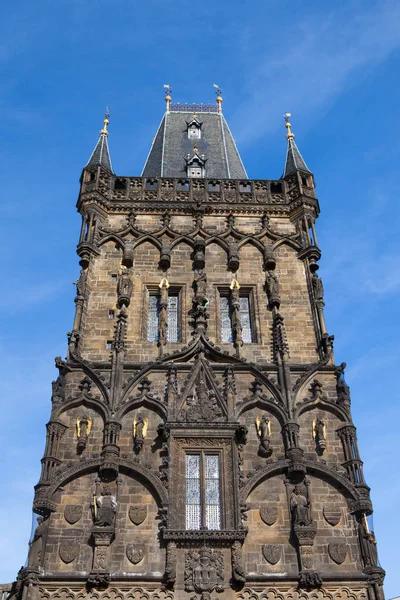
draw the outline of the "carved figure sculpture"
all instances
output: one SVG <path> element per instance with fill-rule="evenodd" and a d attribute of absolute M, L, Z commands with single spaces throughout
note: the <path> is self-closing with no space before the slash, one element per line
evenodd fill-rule
<path fill-rule="evenodd" d="M 256 418 L 256 428 L 260 443 L 259 446 L 259 455 L 266 457 L 271 455 L 272 452 L 270 448 L 271 438 L 271 432 L 270 419 L 267 415 L 263 415 L 261 418 L 259 417 Z"/>
<path fill-rule="evenodd" d="M 83 296 L 85 296 L 87 281 L 88 272 L 87 269 L 81 269 L 79 279 L 75 282 L 76 288 L 76 292 L 77 296 L 85 297 Z"/>
<path fill-rule="evenodd" d="M 134 449 L 138 454 L 142 449 L 147 432 L 148 424 L 148 417 L 144 418 L 140 413 L 136 419 L 136 416 L 133 423 L 133 427 Z"/>
<path fill-rule="evenodd" d="M 117 502 L 116 498 L 113 494 L 110 486 L 104 485 L 102 494 L 96 493 L 94 500 L 94 524 L 98 527 L 111 527 L 114 525 L 117 506 Z"/>
<path fill-rule="evenodd" d="M 358 533 L 362 556 L 365 567 L 373 566 L 377 566 L 378 557 L 377 554 L 377 549 L 375 536 L 373 532 L 368 530 L 363 522 L 359 522 L 358 527 Z"/>
<path fill-rule="evenodd" d="M 45 535 L 46 535 L 49 523 L 49 518 L 39 517 L 37 519 L 38 524 L 35 530 L 33 537 L 29 544 L 29 548 L 28 563 L 29 566 L 40 566 L 41 562 Z"/>
<path fill-rule="evenodd" d="M 317 274 L 318 273 L 314 272 L 311 279 L 312 283 L 314 298 L 316 301 L 323 302 L 324 296 L 324 290 L 322 280 Z"/>
<path fill-rule="evenodd" d="M 86 415 L 81 416 L 83 417 L 77 418 L 76 425 L 76 430 L 78 439 L 77 444 L 77 451 L 80 455 L 86 447 L 88 437 L 90 433 L 92 425 L 92 419 Z"/>
<path fill-rule="evenodd" d="M 315 418 L 313 422 L 313 436 L 315 440 L 317 451 L 323 453 L 326 447 L 326 422 L 319 418 Z"/>
<path fill-rule="evenodd" d="M 201 238 L 197 238 L 195 239 L 194 248 L 194 268 L 197 269 L 204 269 L 205 265 L 205 241 Z"/>
<path fill-rule="evenodd" d="M 337 397 L 338 397 L 337 404 L 343 407 L 347 410 L 350 408 L 351 401 L 350 398 L 350 390 L 343 378 L 339 378 L 336 385 Z"/>
<path fill-rule="evenodd" d="M 295 486 L 290 499 L 290 506 L 292 517 L 292 521 L 294 525 L 305 526 L 310 525 L 312 521 L 309 501 L 303 494 L 302 496 L 299 486 Z"/>
<path fill-rule="evenodd" d="M 324 333 L 321 338 L 320 346 L 325 356 L 329 356 L 332 352 L 333 348 L 334 335 L 329 335 L 328 333 Z"/>
<path fill-rule="evenodd" d="M 270 310 L 274 307 L 279 308 L 280 304 L 280 289 L 279 282 L 278 278 L 273 271 L 268 271 L 266 281 L 266 290 L 268 298 L 269 306 Z"/>
<path fill-rule="evenodd" d="M 239 291 L 240 287 L 239 282 L 234 278 L 230 285 L 231 293 L 231 308 L 232 306 L 231 317 L 232 327 L 234 338 L 235 347 L 239 347 L 243 344 L 242 333 L 243 328 L 242 327 L 240 315 L 240 302 Z"/>
<path fill-rule="evenodd" d="M 202 306 L 206 307 L 209 301 L 207 295 L 207 278 L 206 274 L 204 270 L 199 270 L 195 272 L 195 278 L 194 280 L 196 293 L 195 298 L 196 303 Z"/>
<path fill-rule="evenodd" d="M 122 271 L 119 277 L 117 286 L 118 304 L 119 307 L 125 306 L 127 307 L 129 306 L 133 288 L 132 280 L 129 277 L 129 271 L 126 269 Z"/>

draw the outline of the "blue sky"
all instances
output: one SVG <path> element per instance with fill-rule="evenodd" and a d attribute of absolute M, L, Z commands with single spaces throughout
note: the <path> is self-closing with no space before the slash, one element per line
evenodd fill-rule
<path fill-rule="evenodd" d="M 0 151 L 2 280 L 0 349 L 3 414 L 0 447 L 3 456 L 1 530 L 7 544 L 1 543 L 0 582 L 11 581 L 25 559 L 30 528 L 33 486 L 38 480 L 50 405 L 51 380 L 55 378 L 54 356 L 66 354 L 66 332 L 72 325 L 74 286 L 79 271 L 75 248 L 81 223 L 75 211 L 79 175 L 97 140 L 105 105 L 111 108 L 109 141 L 114 169 L 121 175 L 139 175 L 163 111 L 163 83 L 172 84 L 174 102 L 214 102 L 214 81 L 223 88 L 224 110 L 250 178 L 278 178 L 282 172 L 285 154 L 284 111 L 290 111 L 297 142 L 310 169 L 314 172 L 322 212 L 316 228 L 323 253 L 320 272 L 326 289 L 328 331 L 335 334 L 336 363 L 346 361 L 361 452 L 375 508 L 374 520 L 382 564 L 387 571 L 386 597 L 400 594 L 397 575 L 400 526 L 399 514 L 398 441 L 400 421 L 398 362 L 400 343 L 398 316 L 400 282 L 398 234 L 400 223 L 398 206 L 399 122 L 400 3 L 396 0 L 352 0 L 330 3 L 319 0 L 254 0 L 250 3 L 228 0 L 191 4 L 181 0 L 150 0 L 146 2 L 91 0 L 24 0 L 3 3 L 0 27 L 0 101 L 2 128 Z"/>

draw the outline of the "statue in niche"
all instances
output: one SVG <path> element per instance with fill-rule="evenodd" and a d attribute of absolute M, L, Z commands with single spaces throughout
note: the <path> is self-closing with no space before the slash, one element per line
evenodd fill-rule
<path fill-rule="evenodd" d="M 34 533 L 33 537 L 29 544 L 28 566 L 39 566 L 41 565 L 44 542 L 45 535 L 46 535 L 49 523 L 49 517 L 41 517 L 41 516 L 37 518 L 37 526 Z"/>
<path fill-rule="evenodd" d="M 312 523 L 311 510 L 310 504 L 308 498 L 301 493 L 300 486 L 296 485 L 291 495 L 290 502 L 290 506 L 292 518 L 293 525 L 298 526 L 307 526 Z"/>
<path fill-rule="evenodd" d="M 102 493 L 99 488 L 100 485 L 99 480 L 96 484 L 96 493 L 93 500 L 93 513 L 95 526 L 100 527 L 110 527 L 114 526 L 117 506 L 117 501 L 116 497 L 112 492 L 110 485 L 104 485 Z"/>
<path fill-rule="evenodd" d="M 79 296 L 84 297 L 85 295 L 87 282 L 88 270 L 86 269 L 81 269 L 79 278 L 78 279 L 75 283 L 77 296 Z"/>
<path fill-rule="evenodd" d="M 278 278 L 273 271 L 268 271 L 266 280 L 265 284 L 270 308 L 275 307 L 279 308 L 280 304 L 280 287 Z"/>
<path fill-rule="evenodd" d="M 256 428 L 260 443 L 258 452 L 260 456 L 267 457 L 272 454 L 272 449 L 270 448 L 271 438 L 271 430 L 270 419 L 267 415 L 263 415 L 261 418 L 259 417 L 256 418 Z"/>
<path fill-rule="evenodd" d="M 81 416 L 83 417 L 77 418 L 76 423 L 76 431 L 78 439 L 77 446 L 77 451 L 79 455 L 86 448 L 87 440 L 91 430 L 92 424 L 92 419 L 86 415 Z"/>
<path fill-rule="evenodd" d="M 196 303 L 202 306 L 207 307 L 209 301 L 207 295 L 207 278 L 206 274 L 204 270 L 199 270 L 195 272 L 195 278 L 194 280 L 196 293 L 195 298 Z"/>
<path fill-rule="evenodd" d="M 317 450 L 322 454 L 326 447 L 326 423 L 318 417 L 313 421 L 313 436 L 316 444 Z"/>
<path fill-rule="evenodd" d="M 140 413 L 137 418 L 134 419 L 133 423 L 133 427 L 134 449 L 138 453 L 142 450 L 148 427 L 148 417 L 144 418 Z"/>
<path fill-rule="evenodd" d="M 324 296 L 324 290 L 322 280 L 317 274 L 318 273 L 314 272 L 311 279 L 314 297 L 316 301 L 323 302 Z"/>
<path fill-rule="evenodd" d="M 133 284 L 130 278 L 128 269 L 124 269 L 120 275 L 118 281 L 117 287 L 118 303 L 119 307 L 124 306 L 128 307 L 129 306 L 133 288 Z"/>
<path fill-rule="evenodd" d="M 374 532 L 370 531 L 369 530 L 365 523 L 361 521 L 358 525 L 358 533 L 361 549 L 362 556 L 364 563 L 365 567 L 372 566 L 377 566 L 378 562 L 377 549 L 377 545 L 375 537 Z M 365 522 L 366 520 L 365 516 L 364 518 Z"/>

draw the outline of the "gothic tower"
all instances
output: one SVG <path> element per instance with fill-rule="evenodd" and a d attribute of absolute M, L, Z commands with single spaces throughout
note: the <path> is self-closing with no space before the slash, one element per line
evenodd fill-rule
<path fill-rule="evenodd" d="M 35 489 L 34 512 L 39 516 L 27 562 L 10 594 L 25 600 L 300 600 L 382 600 L 384 572 L 378 562 L 375 538 L 368 524 L 372 508 L 351 414 L 349 389 L 344 379 L 345 364 L 334 364 L 333 339 L 325 325 L 323 284 L 318 272 L 320 255 L 315 225 L 319 212 L 313 176 L 299 152 L 286 114 L 287 155 L 281 180 L 249 180 L 223 113 L 221 93 L 218 89 L 216 105 L 175 105 L 167 88 L 166 109 L 141 176 L 123 177 L 114 174 L 108 146 L 108 115 L 93 153 L 83 170 L 77 208 L 83 219 L 77 248 L 81 269 L 76 286 L 76 311 L 65 360 L 55 358 L 59 376 L 53 383 L 52 404 L 40 479 Z"/>

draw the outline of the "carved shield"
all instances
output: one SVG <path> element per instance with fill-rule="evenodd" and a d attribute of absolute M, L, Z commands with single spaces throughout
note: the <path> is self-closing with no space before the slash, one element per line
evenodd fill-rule
<path fill-rule="evenodd" d="M 126 553 L 127 557 L 131 563 L 135 564 L 135 565 L 139 563 L 144 557 L 145 552 L 145 548 L 144 544 L 128 544 L 126 548 Z"/>
<path fill-rule="evenodd" d="M 76 523 L 81 519 L 83 510 L 82 505 L 76 505 L 72 504 L 74 505 L 66 505 L 64 511 L 64 516 L 67 522 L 72 525 Z"/>
<path fill-rule="evenodd" d="M 261 507 L 260 510 L 260 516 L 263 522 L 269 526 L 273 525 L 276 521 L 278 516 L 278 510 L 277 506 L 268 506 L 266 507 Z"/>
<path fill-rule="evenodd" d="M 137 526 L 144 522 L 147 516 L 147 506 L 139 505 L 135 506 L 130 506 L 129 511 L 129 517 L 132 523 L 136 525 Z"/>
<path fill-rule="evenodd" d="M 74 539 L 67 539 L 60 542 L 59 551 L 59 555 L 61 559 L 64 563 L 70 563 L 77 558 L 79 550 L 79 546 L 78 542 Z"/>
<path fill-rule="evenodd" d="M 282 546 L 279 544 L 266 544 L 262 546 L 262 552 L 264 557 L 270 564 L 274 565 L 280 560 L 282 552 Z"/>
<path fill-rule="evenodd" d="M 347 555 L 348 548 L 346 543 L 330 543 L 328 546 L 328 552 L 330 557 L 335 563 L 339 564 L 343 563 Z"/>
<path fill-rule="evenodd" d="M 338 524 L 341 518 L 341 513 L 340 509 L 330 508 L 324 507 L 323 510 L 323 514 L 325 519 L 330 525 L 335 526 Z"/>

